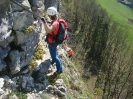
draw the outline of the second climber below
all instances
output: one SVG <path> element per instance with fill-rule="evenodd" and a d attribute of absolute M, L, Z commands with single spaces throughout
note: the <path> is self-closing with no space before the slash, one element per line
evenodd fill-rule
<path fill-rule="evenodd" d="M 53 37 L 52 33 L 53 31 L 54 35 L 57 35 L 59 27 L 58 17 L 58 13 L 56 8 L 52 7 L 49 7 L 47 10 L 47 14 L 49 18 L 50 18 L 52 22 L 51 21 L 50 26 L 45 19 L 46 18 L 41 18 L 42 22 L 43 20 L 45 30 L 47 34 L 47 39 L 49 51 L 52 59 L 53 60 L 51 61 L 56 63 L 56 67 L 57 71 L 56 72 L 60 74 L 60 72 L 61 74 L 63 70 L 61 62 L 57 54 L 57 47 L 58 45 L 54 39 L 53 41 Z"/>

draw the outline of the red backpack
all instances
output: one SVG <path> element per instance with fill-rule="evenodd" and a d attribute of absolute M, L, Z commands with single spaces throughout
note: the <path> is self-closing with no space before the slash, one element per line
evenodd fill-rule
<path fill-rule="evenodd" d="M 59 44 L 62 44 L 64 40 L 66 40 L 68 38 L 68 34 L 67 31 L 68 25 L 65 20 L 61 19 L 58 19 L 59 25 L 59 29 L 57 35 L 54 35 L 54 33 L 52 33 L 55 41 Z"/>

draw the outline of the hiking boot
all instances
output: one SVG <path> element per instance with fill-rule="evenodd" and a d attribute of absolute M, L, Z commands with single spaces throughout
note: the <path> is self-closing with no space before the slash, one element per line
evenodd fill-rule
<path fill-rule="evenodd" d="M 53 61 L 51 62 L 52 66 L 55 62 Z"/>
<path fill-rule="evenodd" d="M 59 74 L 61 74 L 63 72 L 61 71 L 55 71 Z"/>
<path fill-rule="evenodd" d="M 55 71 L 53 75 L 56 77 L 57 77 L 63 72 L 61 71 L 56 71 L 56 73 Z"/>
<path fill-rule="evenodd" d="M 53 66 L 55 62 L 52 60 L 50 60 L 51 65 Z"/>

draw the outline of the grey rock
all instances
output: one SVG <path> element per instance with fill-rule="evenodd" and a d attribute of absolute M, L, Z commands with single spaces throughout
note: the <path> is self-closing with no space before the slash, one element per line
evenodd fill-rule
<path fill-rule="evenodd" d="M 7 66 L 4 60 L 3 59 L 7 56 L 10 49 L 10 47 L 8 45 L 7 47 L 3 49 L 0 47 L 0 71 L 5 70 L 6 70 L 6 66 Z"/>
<path fill-rule="evenodd" d="M 26 59 L 25 64 L 29 64 L 31 62 L 33 54 L 33 52 L 27 52 L 26 55 Z"/>
<path fill-rule="evenodd" d="M 67 89 L 65 84 L 62 79 L 57 79 L 55 83 L 55 86 L 62 92 L 66 93 L 67 91 Z"/>
<path fill-rule="evenodd" d="M 25 75 L 27 74 L 23 75 L 22 75 L 19 80 L 20 84 L 22 90 L 26 92 L 30 92 L 34 90 L 35 85 L 34 84 L 34 79 L 29 75 Z"/>
<path fill-rule="evenodd" d="M 36 18 L 39 16 L 43 16 L 45 6 L 44 8 L 44 0 L 29 0 L 31 5 L 33 6 L 31 7 L 33 12 L 35 13 L 34 16 L 34 18 L 38 19 Z M 37 16 L 36 17 L 36 15 L 37 15 Z"/>
<path fill-rule="evenodd" d="M 0 5 L 2 5 L 6 3 L 6 1 L 5 0 L 1 0 Z"/>
<path fill-rule="evenodd" d="M 47 72 L 49 68 L 50 68 L 51 64 L 49 60 L 45 60 L 44 63 L 43 61 L 40 67 L 40 72 L 48 73 Z"/>
<path fill-rule="evenodd" d="M 59 86 L 58 89 L 63 92 L 66 93 L 67 89 L 66 91 L 66 87 L 62 86 Z"/>
<path fill-rule="evenodd" d="M 9 64 L 10 69 L 11 73 L 11 74 L 15 74 L 19 72 L 20 70 L 20 55 L 18 50 L 14 50 L 10 52 L 9 55 L 10 60 L 11 60 Z"/>
<path fill-rule="evenodd" d="M 2 12 L 0 13 L 0 18 L 3 15 L 3 13 L 5 13 L 8 9 L 11 3 L 11 0 L 0 0 L 0 12 Z M 2 13 L 2 14 L 1 14 Z"/>
<path fill-rule="evenodd" d="M 25 62 L 26 60 L 25 51 L 21 51 L 20 54 L 20 66 L 22 69 L 25 65 L 26 67 Z"/>
<path fill-rule="evenodd" d="M 26 69 L 19 74 L 28 74 L 29 70 L 29 68 Z"/>
<path fill-rule="evenodd" d="M 0 99 L 7 99 L 7 95 L 6 95 L 4 90 L 2 89 L 0 89 Z"/>
<path fill-rule="evenodd" d="M 5 80 L 9 80 L 10 79 L 9 76 L 5 75 L 1 77 L 5 79 Z"/>
<path fill-rule="evenodd" d="M 0 90 L 4 85 L 4 79 L 2 78 L 0 78 Z"/>
<path fill-rule="evenodd" d="M 60 97 L 62 97 L 66 95 L 67 89 L 66 91 L 66 86 L 63 81 L 62 79 L 57 79 L 56 83 L 55 81 L 55 86 L 50 85 L 46 87 L 46 90 L 48 93 L 55 94 Z"/>
<path fill-rule="evenodd" d="M 16 31 L 16 44 L 19 45 L 17 44 L 22 44 L 26 42 L 25 40 L 25 36 L 22 32 L 18 31 Z"/>
<path fill-rule="evenodd" d="M 54 93 L 55 94 L 60 97 L 62 97 L 66 95 L 65 93 L 59 90 L 55 90 Z"/>
<path fill-rule="evenodd" d="M 0 71 L 5 70 L 7 65 L 6 64 L 3 60 L 0 60 Z"/>
<path fill-rule="evenodd" d="M 44 5 L 44 0 L 29 0 L 31 5 L 34 6 L 39 7 Z"/>
<path fill-rule="evenodd" d="M 48 85 L 46 88 L 47 92 L 50 93 L 55 93 L 53 92 L 54 88 L 52 85 Z"/>
<path fill-rule="evenodd" d="M 16 30 L 23 30 L 27 28 L 28 26 L 32 25 L 33 19 L 32 14 L 31 14 L 27 11 L 24 10 L 20 12 L 13 12 L 14 19 L 13 20 L 13 29 Z"/>
<path fill-rule="evenodd" d="M 22 51 L 23 50 L 26 52 L 34 52 L 36 48 L 37 44 L 39 40 L 38 41 L 39 34 L 33 29 L 34 30 L 30 33 L 24 35 L 19 32 L 17 35 L 18 35 L 17 38 L 18 36 L 17 40 L 18 39 L 16 43 L 21 44 Z M 20 33 L 20 34 L 19 35 L 19 33 Z"/>
<path fill-rule="evenodd" d="M 9 80 L 5 80 L 5 84 L 4 87 L 12 90 L 15 91 L 17 87 L 16 82 L 15 82 L 10 79 Z"/>
<path fill-rule="evenodd" d="M 14 1 L 20 5 L 22 6 L 18 6 L 17 4 L 13 3 L 12 4 L 13 21 L 13 29 L 16 30 L 23 30 L 29 26 L 33 24 L 33 19 L 34 21 L 32 13 L 29 12 L 31 12 L 31 8 L 28 0 L 16 0 Z M 27 11 L 28 9 L 30 11 Z M 26 8 L 27 10 L 25 10 Z"/>
<path fill-rule="evenodd" d="M 35 89 L 37 92 L 45 89 L 48 85 L 48 80 L 44 80 L 42 83 L 35 83 Z"/>
<path fill-rule="evenodd" d="M 58 3 L 58 0 L 45 0 L 45 6 L 46 10 L 48 7 L 55 6 L 57 7 Z"/>
<path fill-rule="evenodd" d="M 62 97 L 66 95 L 65 93 L 61 91 L 55 86 L 50 85 L 46 87 L 47 92 L 52 94 L 56 94 L 57 96 Z"/>
<path fill-rule="evenodd" d="M 3 48 L 6 48 L 9 44 L 10 43 L 14 41 L 14 36 L 9 36 L 11 37 L 8 37 L 4 40 L 0 42 L 0 46 Z"/>
<path fill-rule="evenodd" d="M 12 24 L 14 23 L 12 22 L 12 14 L 11 11 L 9 10 L 8 9 L 10 9 L 8 8 L 8 3 L 7 4 L 3 4 L 6 5 L 6 8 L 4 8 L 4 7 L 2 8 L 3 5 L 2 6 L 0 6 L 0 10 L 3 9 L 3 11 L 0 12 L 0 42 L 4 40 L 8 37 L 9 37 L 12 31 Z M 5 10 L 5 9 L 7 9 Z M 3 1 L 3 0 L 2 0 Z M 1 1 L 0 2 L 1 2 Z"/>
<path fill-rule="evenodd" d="M 3 59 L 7 56 L 10 49 L 9 45 L 8 47 L 7 47 L 3 49 L 0 47 L 0 59 Z"/>
<path fill-rule="evenodd" d="M 31 7 L 28 0 L 14 0 L 16 3 L 12 2 L 12 10 L 13 12 L 21 11 L 27 9 L 30 10 Z M 20 6 L 19 5 L 22 5 L 22 7 Z M 18 3 L 16 4 L 16 3 Z M 26 8 L 24 9 L 24 8 Z M 19 4 L 19 5 L 18 5 Z"/>
<path fill-rule="evenodd" d="M 41 95 L 40 95 L 36 93 L 30 93 L 32 94 L 28 93 L 27 95 L 27 99 L 42 99 Z M 47 99 L 49 98 L 45 98 L 43 99 Z"/>
<path fill-rule="evenodd" d="M 24 51 L 20 52 L 20 68 L 26 67 L 25 66 L 30 64 L 31 61 L 33 56 L 33 52 L 27 52 Z"/>

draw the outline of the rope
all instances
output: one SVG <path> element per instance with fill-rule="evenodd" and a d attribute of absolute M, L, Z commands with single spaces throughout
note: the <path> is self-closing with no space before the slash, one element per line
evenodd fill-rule
<path fill-rule="evenodd" d="M 32 12 L 28 9 L 25 8 L 23 4 L 20 4 L 20 1 L 18 4 L 16 1 L 12 0 L 11 1 L 24 9 L 34 15 L 40 18 L 42 18 L 36 14 Z"/>
<path fill-rule="evenodd" d="M 18 4 L 16 1 L 12 0 L 11 1 L 21 7 L 25 10 L 38 17 L 41 19 L 42 18 L 29 10 L 30 9 L 25 8 L 23 4 L 20 4 L 20 1 Z M 38 44 L 40 43 L 44 44 L 43 43 L 40 39 L 38 43 Z M 45 36 L 46 36 L 46 35 L 45 34 Z M 43 36 L 43 38 L 44 38 L 44 37 Z"/>

